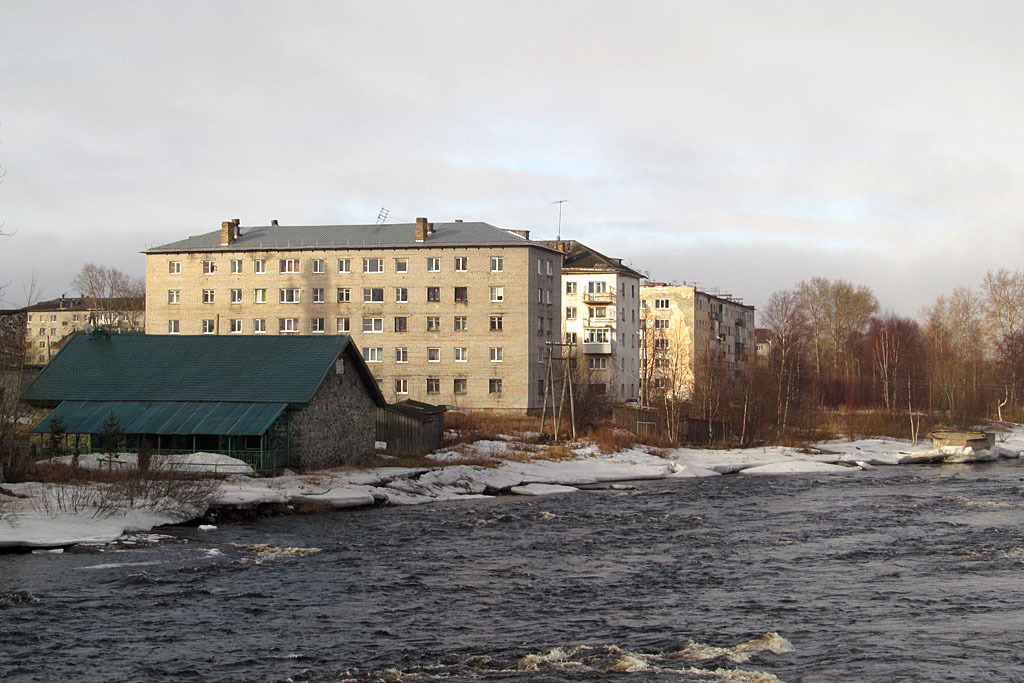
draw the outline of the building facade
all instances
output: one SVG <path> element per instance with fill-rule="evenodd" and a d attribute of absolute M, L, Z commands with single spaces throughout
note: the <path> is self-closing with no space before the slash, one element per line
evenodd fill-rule
<path fill-rule="evenodd" d="M 690 395 L 699 368 L 714 364 L 733 372 L 745 369 L 753 363 L 755 347 L 754 308 L 730 297 L 702 292 L 693 286 L 650 283 L 641 287 L 641 307 L 642 329 L 641 362 L 643 368 L 644 400 L 648 399 L 656 392 L 664 392 L 683 397 Z"/>
<path fill-rule="evenodd" d="M 528 239 L 528 234 L 476 222 L 431 223 L 422 217 L 414 224 L 351 226 L 281 226 L 241 227 L 239 220 L 223 223 L 220 230 L 147 250 L 147 334 L 216 335 L 351 335 L 389 402 L 410 399 L 462 408 L 518 412 L 539 410 L 543 400 L 543 376 L 547 342 L 559 339 L 561 257 L 554 249 Z"/>
<path fill-rule="evenodd" d="M 145 326 L 144 300 L 132 298 L 107 299 L 71 298 L 63 297 L 39 303 L 21 309 L 25 315 L 25 365 L 46 365 L 61 347 L 67 337 L 76 331 L 83 330 L 88 326 L 105 328 L 118 332 L 141 332 Z"/>
<path fill-rule="evenodd" d="M 589 383 L 595 386 L 613 402 L 622 402 L 638 396 L 640 382 L 639 353 L 640 341 L 640 273 L 622 264 L 621 259 L 608 257 L 574 240 L 544 242 L 563 253 L 562 274 L 562 339 L 569 343 Z"/>

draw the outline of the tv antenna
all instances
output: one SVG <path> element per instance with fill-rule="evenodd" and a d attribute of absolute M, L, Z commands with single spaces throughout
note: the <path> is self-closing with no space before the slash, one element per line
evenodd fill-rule
<path fill-rule="evenodd" d="M 560 205 L 559 206 L 558 228 L 557 233 L 557 241 L 560 241 L 561 224 L 562 210 L 562 205 L 569 200 L 567 199 L 561 199 L 551 203 Z"/>
<path fill-rule="evenodd" d="M 377 225 L 383 224 L 387 218 L 389 214 L 389 210 L 381 206 L 376 222 Z"/>

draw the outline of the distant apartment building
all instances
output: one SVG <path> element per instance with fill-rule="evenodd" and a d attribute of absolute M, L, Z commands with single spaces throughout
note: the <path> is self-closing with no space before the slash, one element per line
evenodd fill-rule
<path fill-rule="evenodd" d="M 45 365 L 61 347 L 66 339 L 72 332 L 90 327 L 102 327 L 114 332 L 141 332 L 145 325 L 145 301 L 140 298 L 107 298 L 63 297 L 38 303 L 21 309 L 25 316 L 25 365 Z"/>
<path fill-rule="evenodd" d="M 746 369 L 754 360 L 754 308 L 730 297 L 702 292 L 693 286 L 650 283 L 641 287 L 642 342 L 641 347 L 645 399 L 660 390 L 683 396 L 692 392 L 694 379 L 700 367 L 713 364 L 731 371 Z"/>
<path fill-rule="evenodd" d="M 609 257 L 574 240 L 543 242 L 563 253 L 562 272 L 562 339 L 570 343 L 588 380 L 613 401 L 624 401 L 638 396 L 640 381 L 639 365 L 640 293 L 641 274 L 622 263 L 621 259 Z"/>
<path fill-rule="evenodd" d="M 410 399 L 462 408 L 517 412 L 541 410 L 547 342 L 559 339 L 561 256 L 556 250 L 528 239 L 528 232 L 501 229 L 483 222 L 430 223 L 422 217 L 414 224 L 295 226 L 242 227 L 239 221 L 224 222 L 218 230 L 147 250 L 147 333 L 193 335 L 319 335 L 344 334 L 352 336 L 388 401 Z"/>

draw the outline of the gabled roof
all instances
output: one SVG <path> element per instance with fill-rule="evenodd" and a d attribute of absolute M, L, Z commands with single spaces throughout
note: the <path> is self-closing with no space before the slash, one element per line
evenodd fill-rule
<path fill-rule="evenodd" d="M 78 332 L 71 335 L 66 344 L 23 392 L 22 400 L 32 405 L 52 405 L 63 401 L 178 401 L 272 403 L 304 404 L 310 401 L 337 359 L 345 353 L 379 406 L 387 404 L 360 354 L 347 335 L 304 336 L 126 335 Z"/>
<path fill-rule="evenodd" d="M 98 298 L 76 297 L 60 297 L 27 306 L 20 310 L 27 312 L 45 311 L 46 312 L 66 310 L 66 311 L 91 310 L 91 306 L 110 308 L 124 308 L 130 310 L 143 310 L 145 306 L 145 297 L 128 297 Z"/>
<path fill-rule="evenodd" d="M 543 241 L 545 245 L 563 252 L 563 274 L 570 274 L 575 270 L 599 272 L 606 272 L 610 271 L 642 279 L 644 275 L 633 269 L 623 264 L 621 259 L 609 257 L 575 240 L 561 240 L 559 241 Z"/>
<path fill-rule="evenodd" d="M 484 222 L 433 223 L 434 231 L 422 242 L 415 242 L 416 224 L 289 226 L 240 226 L 240 236 L 227 245 L 221 245 L 221 230 L 206 233 L 148 249 L 144 253 L 204 252 L 293 249 L 403 247 L 411 248 L 442 247 L 534 246 L 549 248 L 538 242 L 534 242 Z"/>

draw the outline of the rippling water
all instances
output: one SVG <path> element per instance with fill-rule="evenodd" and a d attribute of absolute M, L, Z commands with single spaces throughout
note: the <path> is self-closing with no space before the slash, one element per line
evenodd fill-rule
<path fill-rule="evenodd" d="M 1024 680 L 1024 527 L 1023 468 L 1013 463 L 975 466 L 899 467 L 841 476 L 726 477 L 636 484 L 633 490 L 599 490 L 548 498 L 512 497 L 408 508 L 381 508 L 223 525 L 211 534 L 183 528 L 164 538 L 56 554 L 0 556 L 0 676 L 6 680 L 394 680 L 407 678 L 461 680 L 771 680 Z"/>

